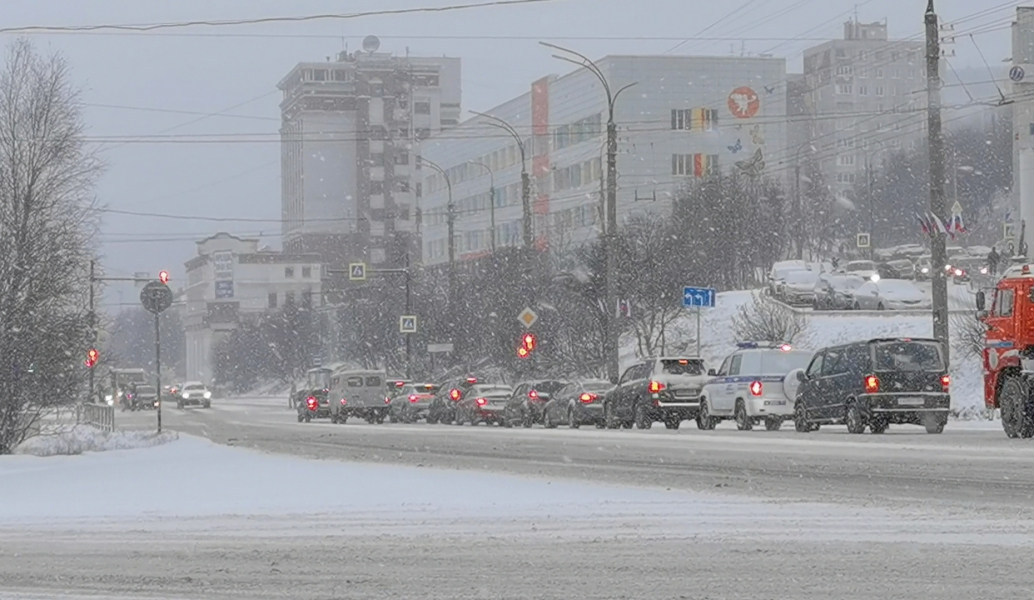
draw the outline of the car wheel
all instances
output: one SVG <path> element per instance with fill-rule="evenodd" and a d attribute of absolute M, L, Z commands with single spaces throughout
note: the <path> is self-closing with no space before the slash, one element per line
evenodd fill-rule
<path fill-rule="evenodd" d="M 853 310 L 861 310 L 860 304 L 856 302 L 853 305 Z"/>
<path fill-rule="evenodd" d="M 636 405 L 634 421 L 636 428 L 643 430 L 650 429 L 652 426 L 652 416 L 648 414 L 647 408 L 642 403 Z"/>
<path fill-rule="evenodd" d="M 1021 377 L 1009 377 L 1005 381 L 999 394 L 999 402 L 1001 410 L 1001 418 L 1004 431 L 1009 438 L 1021 437 L 1025 421 L 1029 421 L 1026 408 L 1029 402 L 1030 392 L 1026 383 Z"/>
<path fill-rule="evenodd" d="M 580 426 L 580 424 L 575 417 L 573 409 L 569 409 L 567 416 L 568 427 L 571 429 L 578 429 Z"/>
<path fill-rule="evenodd" d="M 698 429 L 703 430 L 713 430 L 717 424 L 717 419 L 710 416 L 708 403 L 704 398 L 701 402 L 700 408 L 696 420 Z"/>
<path fill-rule="evenodd" d="M 745 431 L 749 431 L 753 429 L 753 421 L 747 414 L 744 400 L 737 400 L 734 411 L 735 419 L 738 430 Z"/>
<path fill-rule="evenodd" d="M 311 421 L 312 415 L 308 412 L 307 411 L 304 415 L 304 422 L 306 423 L 310 423 Z"/>
<path fill-rule="evenodd" d="M 604 429 L 605 427 L 605 423 L 601 420 L 597 420 L 595 423 L 595 427 L 598 429 Z"/>
<path fill-rule="evenodd" d="M 926 414 L 922 420 L 922 423 L 928 434 L 939 434 L 943 432 L 947 421 L 947 415 L 942 415 Z"/>
<path fill-rule="evenodd" d="M 861 412 L 856 403 L 851 403 L 847 408 L 845 417 L 848 433 L 857 434 L 865 433 L 866 424 L 862 416 Z"/>
<path fill-rule="evenodd" d="M 210 401 L 207 401 L 203 403 L 203 408 L 208 409 L 212 408 L 211 407 L 211 405 Z"/>
<path fill-rule="evenodd" d="M 557 425 L 554 421 L 552 417 L 550 412 L 544 410 L 542 423 L 544 428 L 553 429 L 557 427 Z"/>
<path fill-rule="evenodd" d="M 885 433 L 889 426 L 889 422 L 885 418 L 877 416 L 872 419 L 869 424 L 869 427 L 872 434 L 881 434 Z"/>
<path fill-rule="evenodd" d="M 621 424 L 618 420 L 612 404 L 608 403 L 604 405 L 604 426 L 608 429 L 618 429 Z"/>
<path fill-rule="evenodd" d="M 304 422 L 302 421 L 304 420 L 302 415 L 298 413 L 297 417 L 297 421 L 300 423 Z"/>
<path fill-rule="evenodd" d="M 622 421 L 621 424 L 621 428 L 626 429 L 632 429 L 635 421 L 629 420 L 626 421 Z"/>
<path fill-rule="evenodd" d="M 527 428 L 531 428 L 534 423 L 534 419 L 530 412 L 531 411 L 525 411 L 522 415 L 522 423 L 523 427 Z"/>
<path fill-rule="evenodd" d="M 767 431 L 777 431 L 781 428 L 783 420 L 782 418 L 770 417 L 765 419 L 765 427 Z"/>
<path fill-rule="evenodd" d="M 458 426 L 464 425 L 464 415 L 462 415 L 460 410 L 456 409 L 454 416 L 454 424 Z"/>
<path fill-rule="evenodd" d="M 331 424 L 337 424 L 338 420 L 338 415 L 334 413 L 330 413 L 330 419 L 329 417 Z"/>
<path fill-rule="evenodd" d="M 677 416 L 673 416 L 666 419 L 664 423 L 666 428 L 670 430 L 678 430 L 682 421 Z"/>
<path fill-rule="evenodd" d="M 438 422 L 437 416 L 429 412 L 425 420 L 427 424 L 437 424 Z"/>
<path fill-rule="evenodd" d="M 400 420 L 398 416 L 394 413 L 389 413 L 389 422 L 392 423 L 398 423 Z"/>
<path fill-rule="evenodd" d="M 799 401 L 795 403 L 794 420 L 795 430 L 800 433 L 805 433 L 813 431 L 813 425 L 808 421 L 807 411 L 803 402 Z"/>
<path fill-rule="evenodd" d="M 184 408 L 184 406 L 183 402 L 177 402 L 177 408 L 181 410 L 185 409 Z"/>
<path fill-rule="evenodd" d="M 885 309 L 885 307 L 882 302 L 877 305 L 877 310 L 880 311 L 886 310 Z"/>

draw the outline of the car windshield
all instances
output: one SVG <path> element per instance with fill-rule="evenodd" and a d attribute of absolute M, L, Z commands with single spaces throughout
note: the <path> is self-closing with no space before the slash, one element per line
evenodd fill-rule
<path fill-rule="evenodd" d="M 538 393 L 547 395 L 555 393 L 565 386 L 567 382 L 557 381 L 545 381 L 532 385 L 532 389 L 536 390 Z"/>
<path fill-rule="evenodd" d="M 593 382 L 589 383 L 585 383 L 582 387 L 584 391 L 589 392 L 600 392 L 607 391 L 613 387 L 613 385 L 606 382 Z"/>
<path fill-rule="evenodd" d="M 911 283 L 907 281 L 897 280 L 888 280 L 881 280 L 877 286 L 881 293 L 910 294 L 914 295 L 919 293 L 919 290 Z"/>
<path fill-rule="evenodd" d="M 900 341 L 877 342 L 873 346 L 874 362 L 878 371 L 918 371 L 939 372 L 944 370 L 944 366 L 941 349 L 938 343 L 931 341 Z"/>
<path fill-rule="evenodd" d="M 138 386 L 137 391 L 142 394 L 152 394 L 156 393 L 156 388 L 153 386 Z"/>
<path fill-rule="evenodd" d="M 769 352 L 761 353 L 760 358 L 760 374 L 765 375 L 784 375 L 798 368 L 802 369 L 807 367 L 813 356 L 812 352 L 802 351 L 781 352 Z"/>
<path fill-rule="evenodd" d="M 876 267 L 874 262 L 869 261 L 858 261 L 849 263 L 846 267 L 846 271 L 851 272 L 864 271 L 868 271 L 875 270 Z"/>
<path fill-rule="evenodd" d="M 509 396 L 512 392 L 512 388 L 508 386 L 498 385 L 489 385 L 485 386 L 476 386 L 473 390 L 473 394 L 484 395 L 491 395 L 496 396 L 501 395 L 505 395 Z"/>
<path fill-rule="evenodd" d="M 831 280 L 831 284 L 838 289 L 855 290 L 866 283 L 865 279 L 858 277 L 840 277 Z"/>
<path fill-rule="evenodd" d="M 204 390 L 205 386 L 202 384 L 188 384 L 182 389 L 189 391 Z"/>
<path fill-rule="evenodd" d="M 665 359 L 661 361 L 663 373 L 675 375 L 701 375 L 705 372 L 702 359 Z"/>
<path fill-rule="evenodd" d="M 818 274 L 811 271 L 802 270 L 800 271 L 793 271 L 787 274 L 785 281 L 789 284 L 814 284 L 818 279 Z"/>

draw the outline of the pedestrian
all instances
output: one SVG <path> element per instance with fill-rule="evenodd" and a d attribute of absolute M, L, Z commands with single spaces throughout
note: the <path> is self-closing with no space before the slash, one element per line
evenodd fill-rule
<path fill-rule="evenodd" d="M 838 269 L 839 267 L 839 262 L 840 262 L 838 257 L 833 257 L 831 260 L 831 264 L 834 270 Z"/>
<path fill-rule="evenodd" d="M 296 383 L 292 381 L 289 393 L 289 407 L 293 409 L 295 406 L 295 397 L 297 393 Z"/>
<path fill-rule="evenodd" d="M 987 257 L 989 270 L 992 275 L 997 275 L 998 265 L 999 265 L 1000 257 L 995 247 L 992 247 L 991 251 Z"/>

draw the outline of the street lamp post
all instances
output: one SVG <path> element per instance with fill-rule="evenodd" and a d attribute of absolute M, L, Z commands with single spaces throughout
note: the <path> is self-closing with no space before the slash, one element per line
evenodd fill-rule
<path fill-rule="evenodd" d="M 872 159 L 889 148 L 884 147 L 878 149 L 871 154 L 866 154 L 866 172 L 868 191 L 869 217 L 869 248 L 870 260 L 874 260 L 875 238 L 874 227 L 875 229 L 874 208 L 874 196 L 873 187 L 875 176 L 872 167 Z"/>
<path fill-rule="evenodd" d="M 524 141 L 514 127 L 504 120 L 489 114 L 470 110 L 472 114 L 489 119 L 489 125 L 502 129 L 514 138 L 520 153 L 521 159 L 522 205 L 522 239 L 525 249 L 531 248 L 533 241 L 531 201 L 531 186 L 530 177 L 527 171 L 526 152 Z"/>
<path fill-rule="evenodd" d="M 606 331 L 607 369 L 609 378 L 616 383 L 619 376 L 619 336 L 617 324 L 617 292 L 616 287 L 617 265 L 617 167 L 616 163 L 617 149 L 617 128 L 614 120 L 615 104 L 620 94 L 637 83 L 628 84 L 613 92 L 609 82 L 598 65 L 584 55 L 569 49 L 545 42 L 539 42 L 543 46 L 576 56 L 579 60 L 554 54 L 556 58 L 586 69 L 599 79 L 606 93 L 608 113 L 607 132 L 607 190 L 606 223 L 604 239 L 604 248 L 606 259 Z"/>
<path fill-rule="evenodd" d="M 496 252 L 496 230 L 495 207 L 495 194 L 494 171 L 485 163 L 477 161 L 468 161 L 472 164 L 480 166 L 487 170 L 490 176 L 490 223 L 491 241 L 490 246 L 493 257 Z"/>
<path fill-rule="evenodd" d="M 447 221 L 448 239 L 447 243 L 448 253 L 449 275 L 449 289 L 448 291 L 450 318 L 452 314 L 453 303 L 455 288 L 455 239 L 454 235 L 455 223 L 455 210 L 451 182 L 447 172 L 434 162 L 427 159 L 421 156 L 417 156 L 418 163 L 426 164 L 439 173 L 445 180 L 448 192 L 447 215 Z"/>
<path fill-rule="evenodd" d="M 810 141 L 806 141 L 799 145 L 795 153 L 794 167 L 795 181 L 795 212 L 794 237 L 797 248 L 797 260 L 803 260 L 803 239 L 804 235 L 803 216 L 803 209 L 800 191 L 800 152 L 806 147 L 810 147 L 814 152 L 814 147 Z"/>

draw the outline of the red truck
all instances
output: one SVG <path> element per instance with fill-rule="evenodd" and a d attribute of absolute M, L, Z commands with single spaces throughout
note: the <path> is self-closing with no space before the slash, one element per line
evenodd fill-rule
<path fill-rule="evenodd" d="M 1024 265 L 1018 273 L 1010 274 L 996 283 L 988 310 L 984 291 L 978 291 L 976 297 L 978 317 L 987 327 L 983 356 L 984 390 L 985 405 L 989 408 L 1000 408 L 1004 432 L 1011 438 L 1034 438 L 1034 276 L 1030 265 Z"/>

